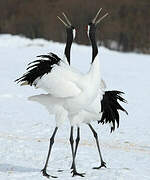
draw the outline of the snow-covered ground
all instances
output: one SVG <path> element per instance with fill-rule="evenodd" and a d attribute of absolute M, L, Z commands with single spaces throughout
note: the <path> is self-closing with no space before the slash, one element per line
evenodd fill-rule
<path fill-rule="evenodd" d="M 104 159 L 107 164 L 107 169 L 94 170 L 91 168 L 99 164 L 99 160 L 94 138 L 87 125 L 81 125 L 81 141 L 79 148 L 76 162 L 78 171 L 86 173 L 85 177 L 72 177 L 70 171 L 71 159 L 71 151 L 69 141 L 69 123 L 67 122 L 59 129 L 56 139 L 49 164 L 48 171 L 51 175 L 57 175 L 60 180 L 82 179 L 91 180 L 150 180 L 150 90 L 150 56 L 131 53 L 121 53 L 109 50 L 103 47 L 99 47 L 99 53 L 101 64 L 102 74 L 107 84 L 109 90 L 115 89 L 120 90 L 125 92 L 124 97 L 128 100 L 128 104 L 123 106 L 127 109 L 129 115 L 121 114 L 120 128 L 111 134 L 109 127 L 92 123 L 98 132 L 102 151 Z M 28 63 L 34 60 L 35 56 L 52 51 L 62 57 L 64 44 L 55 43 L 40 39 L 32 40 L 17 36 L 5 35 L 0 35 L 0 180 L 34 180 L 47 179 L 41 175 L 40 170 L 43 168 L 47 154 L 50 137 L 55 126 L 54 116 L 49 116 L 47 111 L 41 105 L 27 101 L 27 97 L 32 95 L 39 94 L 44 91 L 30 87 L 21 87 L 13 82 L 23 74 Z M 72 49 L 72 65 L 84 72 L 88 71 L 90 63 L 91 51 L 91 47 L 84 46 L 73 44 Z M 62 173 L 57 171 L 61 169 L 65 170 Z"/>

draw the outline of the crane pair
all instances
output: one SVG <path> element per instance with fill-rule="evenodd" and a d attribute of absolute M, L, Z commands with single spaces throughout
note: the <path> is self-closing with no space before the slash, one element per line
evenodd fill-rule
<path fill-rule="evenodd" d="M 73 161 L 71 167 L 72 171 L 72 175 L 84 176 L 84 173 L 78 173 L 76 169 L 76 165 L 75 160 L 78 146 L 80 138 L 80 123 L 86 123 L 89 127 L 93 134 L 96 141 L 97 146 L 101 163 L 99 167 L 95 167 L 94 169 L 99 169 L 102 167 L 106 167 L 106 164 L 103 160 L 101 153 L 97 134 L 91 124 L 91 121 L 98 121 L 98 123 L 111 123 L 111 131 L 115 130 L 116 124 L 119 128 L 119 110 L 123 111 L 127 113 L 125 109 L 119 104 L 118 100 L 126 102 L 121 96 L 122 92 L 118 91 L 106 91 L 106 87 L 104 82 L 102 79 L 100 69 L 100 64 L 98 56 L 98 49 L 95 36 L 97 27 L 97 25 L 109 14 L 107 13 L 103 16 L 99 18 L 98 17 L 102 9 L 101 8 L 91 22 L 87 25 L 87 33 L 92 46 L 92 58 L 91 65 L 89 71 L 85 74 L 82 73 L 70 66 L 70 56 L 71 46 L 73 41 L 75 37 L 76 31 L 67 17 L 63 12 L 63 14 L 65 21 L 62 18 L 58 17 L 60 21 L 64 24 L 66 28 L 67 38 L 66 44 L 64 52 L 64 58 L 60 59 L 56 54 L 52 53 L 45 55 L 36 56 L 38 59 L 28 64 L 27 72 L 23 76 L 16 80 L 16 81 L 22 85 L 32 85 L 36 87 L 36 88 L 40 88 L 48 92 L 48 94 L 37 95 L 29 97 L 29 101 L 35 101 L 45 106 L 50 114 L 55 114 L 56 126 L 52 135 L 50 139 L 50 144 L 48 153 L 45 165 L 42 170 L 43 176 L 56 178 L 46 173 L 49 159 L 54 141 L 55 136 L 60 125 L 68 118 L 71 124 L 70 139 L 71 148 Z M 74 148 L 74 144 L 73 131 L 75 126 L 77 126 L 77 135 L 75 147 Z"/>

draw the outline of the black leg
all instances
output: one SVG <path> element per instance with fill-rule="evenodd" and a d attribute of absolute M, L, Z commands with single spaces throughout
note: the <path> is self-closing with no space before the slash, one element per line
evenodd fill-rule
<path fill-rule="evenodd" d="M 77 130 L 77 136 L 76 141 L 75 152 L 74 149 L 73 142 L 74 144 L 73 135 L 73 127 L 71 127 L 71 131 L 70 140 L 72 152 L 73 161 L 72 164 L 71 169 L 76 169 L 75 166 L 75 159 L 77 151 L 78 146 L 80 139 L 80 131 L 79 126 Z"/>
<path fill-rule="evenodd" d="M 46 161 L 44 168 L 41 170 L 43 174 L 43 176 L 46 176 L 47 178 L 51 177 L 54 178 L 58 178 L 56 176 L 52 176 L 48 174 L 46 173 L 48 172 L 46 172 L 49 159 L 51 152 L 52 147 L 54 143 L 54 138 L 58 129 L 58 127 L 56 127 L 54 131 L 52 137 L 51 135 L 50 142 L 49 149 Z"/>
<path fill-rule="evenodd" d="M 93 127 L 92 128 L 91 124 L 88 124 L 93 134 L 96 141 L 97 146 L 100 158 L 101 164 L 99 167 L 95 167 L 92 169 L 100 169 L 101 167 L 105 167 L 106 169 L 106 164 L 103 160 L 100 149 L 98 138 L 97 134 Z"/>
<path fill-rule="evenodd" d="M 75 159 L 73 158 L 74 156 L 74 145 L 73 132 L 73 126 L 71 126 L 70 137 L 70 141 L 72 154 L 72 159 Z M 73 169 L 73 161 L 72 164 L 71 169 Z"/>
<path fill-rule="evenodd" d="M 76 170 L 75 159 L 77 151 L 78 145 L 79 145 L 80 137 L 80 128 L 78 127 L 77 131 L 77 135 L 76 142 L 75 150 L 74 152 L 74 147 L 73 143 L 74 145 L 73 134 L 73 127 L 71 127 L 70 140 L 71 148 L 72 152 L 72 156 L 73 160 L 71 168 L 72 170 L 73 176 L 78 176 L 76 175 L 83 177 L 84 177 L 84 173 L 78 173 Z"/>
<path fill-rule="evenodd" d="M 76 143 L 75 152 L 74 156 L 76 157 L 77 149 L 79 144 L 80 138 L 80 129 L 78 126 L 77 133 Z"/>

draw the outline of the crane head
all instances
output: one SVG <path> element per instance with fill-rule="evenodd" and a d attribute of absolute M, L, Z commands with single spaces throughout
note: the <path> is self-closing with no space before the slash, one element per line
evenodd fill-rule
<path fill-rule="evenodd" d="M 72 26 L 72 24 L 71 24 L 70 20 L 68 18 L 64 12 L 62 14 L 64 16 L 65 19 L 65 21 L 61 18 L 58 15 L 57 17 L 65 26 L 66 27 L 66 32 L 67 32 L 67 34 L 70 34 L 71 35 L 72 34 L 73 39 L 75 39 L 76 36 L 76 30 L 74 26 Z M 66 22 L 65 22 L 66 21 Z"/>
<path fill-rule="evenodd" d="M 87 26 L 87 29 L 86 27 L 88 38 L 90 34 L 91 33 L 95 33 L 97 25 L 107 16 L 108 16 L 108 13 L 107 13 L 98 19 L 98 17 L 102 9 L 103 8 L 100 8 L 96 15 L 93 19 Z"/>

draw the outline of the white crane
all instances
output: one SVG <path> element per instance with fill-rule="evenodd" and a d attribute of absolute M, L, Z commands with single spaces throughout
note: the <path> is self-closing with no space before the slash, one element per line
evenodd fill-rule
<path fill-rule="evenodd" d="M 92 54 L 92 62 L 91 67 L 88 73 L 84 75 L 75 70 L 69 66 L 70 62 L 70 52 L 71 46 L 73 39 L 73 31 L 74 29 L 71 25 L 65 14 L 63 14 L 68 24 L 67 24 L 60 18 L 59 18 L 66 26 L 69 33 L 67 33 L 67 41 L 65 51 L 65 60 L 63 61 L 57 56 L 52 53 L 48 55 L 44 55 L 38 56 L 42 59 L 34 61 L 27 69 L 29 71 L 20 78 L 15 81 L 19 82 L 23 82 L 22 85 L 33 85 L 37 88 L 41 88 L 47 91 L 49 94 L 38 95 L 28 98 L 32 101 L 36 101 L 45 106 L 48 110 L 50 114 L 56 114 L 56 127 L 50 140 L 50 145 L 47 158 L 46 163 L 42 171 L 44 176 L 51 177 L 56 177 L 48 175 L 46 171 L 48 163 L 49 158 L 54 140 L 55 135 L 59 127 L 68 116 L 71 123 L 71 129 L 70 140 L 73 158 L 72 169 L 73 176 L 76 175 L 83 176 L 83 174 L 77 172 L 75 162 L 76 153 L 80 138 L 80 130 L 79 126 L 80 122 L 84 122 L 88 124 L 93 133 L 96 140 L 97 145 L 101 160 L 101 165 L 99 168 L 106 165 L 102 158 L 98 142 L 97 135 L 90 123 L 91 120 L 100 120 L 100 115 L 102 114 L 101 122 L 103 123 L 112 122 L 113 124 L 112 130 L 114 130 L 115 124 L 115 119 L 118 123 L 119 121 L 117 114 L 119 109 L 126 111 L 118 104 L 117 99 L 124 101 L 124 99 L 119 96 L 120 92 L 115 91 L 111 91 L 105 92 L 100 88 L 100 84 L 105 85 L 101 79 L 98 55 L 98 50 L 95 38 L 96 25 L 108 14 L 105 15 L 97 21 L 96 20 L 101 10 L 99 11 L 93 20 L 89 25 L 88 34 L 92 44 L 93 53 Z M 76 124 L 78 126 L 77 133 L 76 145 L 74 151 L 73 140 L 73 128 Z M 112 110 L 113 112 L 109 118 L 108 116 Z M 101 103 L 102 105 L 102 112 L 101 109 Z"/>
<path fill-rule="evenodd" d="M 72 77 L 75 74 L 69 66 L 70 64 L 70 56 L 71 46 L 76 34 L 76 30 L 75 29 L 71 24 L 67 17 L 64 13 L 62 13 L 65 18 L 66 22 L 63 20 L 58 16 L 59 20 L 65 25 L 67 37 L 63 60 L 60 59 L 57 55 L 53 53 L 49 53 L 48 55 L 43 55 L 37 56 L 39 59 L 35 61 L 28 64 L 27 72 L 21 77 L 15 80 L 17 83 L 21 83 L 21 87 L 23 85 L 32 85 L 36 88 L 41 88 L 47 91 L 49 91 L 49 83 L 51 84 L 50 88 L 51 94 L 46 94 L 29 97 L 28 99 L 32 101 L 37 101 L 41 104 L 45 106 L 50 114 L 55 114 L 56 126 L 56 127 L 50 139 L 50 144 L 48 154 L 44 168 L 42 170 L 43 176 L 56 178 L 55 177 L 57 176 L 52 176 L 48 174 L 47 173 L 46 171 L 50 154 L 51 152 L 52 146 L 54 142 L 54 137 L 57 131 L 61 124 L 63 124 L 64 120 L 66 120 L 68 116 L 68 112 L 64 109 L 62 105 L 64 97 L 68 96 L 70 97 L 76 95 L 77 92 L 80 91 L 74 82 L 71 81 L 70 75 L 70 73 Z M 46 83 L 45 76 L 50 73 L 52 73 L 51 77 L 50 82 L 49 81 L 46 87 Z M 72 90 L 74 87 L 74 91 Z M 72 78 L 76 78 L 76 76 L 75 77 Z"/>
<path fill-rule="evenodd" d="M 88 73 L 83 75 L 69 66 L 70 54 L 71 45 L 73 40 L 73 35 L 69 35 L 67 30 L 67 41 L 65 51 L 65 56 L 68 62 L 62 60 L 56 55 L 52 53 L 45 55 L 41 55 L 37 57 L 41 58 L 28 64 L 27 72 L 23 76 L 16 80 L 18 83 L 21 82 L 21 85 L 33 85 L 37 88 L 41 88 L 45 90 L 49 93 L 50 102 L 48 106 L 53 108 L 49 111 L 56 114 L 56 127 L 53 134 L 50 142 L 50 146 L 49 150 L 48 155 L 44 169 L 42 171 L 44 176 L 50 177 L 46 172 L 48 162 L 54 138 L 59 126 L 66 118 L 68 112 L 74 115 L 78 113 L 89 104 L 94 100 L 97 95 L 99 87 L 100 81 L 100 73 L 99 60 L 97 57 L 93 57 L 92 62 L 90 69 Z M 59 16 L 59 19 L 66 25 L 67 29 L 71 29 L 73 34 L 73 29 L 67 17 L 63 14 L 68 24 L 66 24 Z M 75 166 L 73 170 L 73 175 L 77 174 Z M 40 97 L 40 102 L 42 102 L 44 98 Z"/>
<path fill-rule="evenodd" d="M 83 176 L 83 173 L 79 173 L 76 171 L 75 160 L 75 159 L 80 138 L 80 123 L 87 123 L 90 128 L 96 140 L 96 142 L 100 158 L 101 164 L 99 167 L 95 167 L 94 169 L 98 169 L 102 167 L 106 167 L 105 162 L 103 161 L 101 153 L 98 139 L 96 131 L 94 129 L 90 123 L 91 121 L 95 120 L 104 124 L 105 123 L 110 123 L 112 124 L 111 128 L 111 132 L 116 129 L 115 128 L 115 124 L 117 123 L 117 127 L 119 127 L 119 114 L 118 110 L 121 110 L 127 113 L 120 105 L 117 101 L 118 100 L 123 101 L 121 102 L 126 102 L 121 96 L 122 92 L 118 91 L 105 91 L 106 86 L 103 80 L 101 80 L 99 91 L 97 98 L 88 106 L 86 108 L 89 110 L 83 110 L 76 114 L 77 113 L 68 113 L 69 118 L 71 125 L 70 141 L 71 145 L 73 160 L 71 168 L 72 170 L 73 176 L 76 175 Z M 97 22 L 95 17 L 92 22 L 92 23 L 89 24 L 87 33 L 92 43 L 92 50 L 93 57 L 98 53 L 97 44 L 96 46 L 95 37 L 96 29 L 97 25 L 107 14 L 100 18 Z M 51 102 L 51 96 L 49 95 L 38 95 L 30 98 L 32 101 L 36 101 L 45 106 L 48 109 L 49 113 L 52 109 L 49 102 Z M 77 135 L 75 149 L 74 151 L 73 129 L 76 124 L 77 126 Z M 100 9 L 96 16 L 97 17 L 101 10 Z M 61 102 L 58 103 L 59 100 L 55 103 L 58 104 Z M 54 105 L 55 101 L 51 104 Z M 62 114 L 62 110 L 61 113 L 59 114 Z M 40 100 L 43 99 L 43 101 Z"/>
<path fill-rule="evenodd" d="M 98 121 L 98 123 L 100 123 L 104 124 L 109 123 L 111 126 L 111 132 L 115 130 L 116 124 L 118 129 L 119 125 L 119 109 L 127 114 L 128 114 L 126 110 L 120 105 L 118 101 L 120 101 L 126 103 L 127 101 L 123 98 L 120 96 L 125 93 L 116 90 L 110 91 L 106 91 L 106 86 L 105 82 L 101 79 L 101 81 L 98 94 L 94 101 L 89 105 L 87 105 L 86 109 L 80 111 L 80 113 L 74 116 L 69 118 L 71 121 L 71 128 L 73 132 L 73 126 L 77 125 L 77 137 L 76 142 L 75 153 L 73 159 L 72 167 L 70 168 L 73 168 L 75 161 L 76 154 L 80 138 L 80 129 L 79 127 L 80 123 L 85 123 L 88 125 L 92 132 L 96 141 L 96 143 L 98 150 L 99 155 L 101 164 L 97 167 L 92 168 L 95 169 L 99 169 L 102 167 L 106 167 L 106 163 L 103 160 L 101 152 L 97 133 L 94 129 L 90 123 L 92 122 L 90 121 Z M 87 29 L 87 33 L 90 40 L 92 44 L 92 60 L 98 53 L 98 49 L 97 47 L 95 35 L 98 23 L 109 14 L 107 13 L 102 17 L 96 21 L 96 20 L 102 9 L 101 7 L 98 12 L 94 19 L 88 24 Z M 72 135 L 70 139 L 72 142 L 73 144 Z M 81 176 L 83 176 L 82 173 Z"/>

